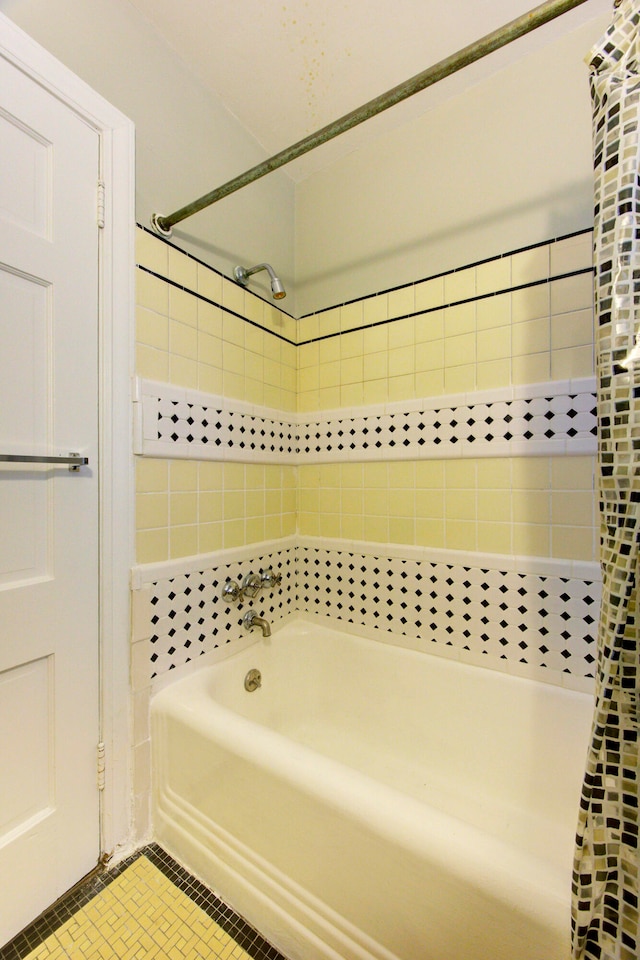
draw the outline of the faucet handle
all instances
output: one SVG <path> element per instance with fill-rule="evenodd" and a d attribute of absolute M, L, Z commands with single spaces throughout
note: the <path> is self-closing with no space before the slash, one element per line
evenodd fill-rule
<path fill-rule="evenodd" d="M 260 575 L 262 584 L 265 587 L 271 587 L 280 586 L 282 579 L 282 574 L 274 572 L 270 566 L 266 571 L 262 570 Z"/>
<path fill-rule="evenodd" d="M 241 591 L 242 598 L 247 597 L 253 599 L 258 593 L 263 586 L 263 582 L 259 574 L 249 573 L 244 578 L 242 582 Z"/>
<path fill-rule="evenodd" d="M 223 586 L 221 593 L 222 598 L 228 602 L 228 603 L 235 602 L 241 597 L 241 588 L 237 582 L 232 580 L 227 580 Z"/>

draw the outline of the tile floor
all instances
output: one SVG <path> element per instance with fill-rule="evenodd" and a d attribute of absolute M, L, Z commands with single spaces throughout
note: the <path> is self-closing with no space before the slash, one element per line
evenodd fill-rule
<path fill-rule="evenodd" d="M 0 960 L 153 960 L 275 960 L 285 959 L 244 921 L 156 845 L 152 844 L 109 871 L 92 876 L 71 891 L 10 943 L 0 950 Z"/>

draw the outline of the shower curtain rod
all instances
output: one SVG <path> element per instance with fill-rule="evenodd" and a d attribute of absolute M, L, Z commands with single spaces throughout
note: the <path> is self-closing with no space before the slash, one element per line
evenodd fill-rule
<path fill-rule="evenodd" d="M 530 11 L 428 68 L 405 82 L 400 84 L 257 165 L 196 200 L 167 216 L 152 214 L 151 223 L 156 232 L 166 237 L 171 236 L 173 226 L 223 198 L 297 158 L 350 129 L 489 54 L 585 2 L 587 0 L 548 0 Z"/>

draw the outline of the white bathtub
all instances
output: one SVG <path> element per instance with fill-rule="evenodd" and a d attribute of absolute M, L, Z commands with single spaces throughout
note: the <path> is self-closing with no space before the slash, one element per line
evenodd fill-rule
<path fill-rule="evenodd" d="M 589 696 L 298 622 L 236 655 L 159 691 L 152 704 L 155 839 L 252 923 L 291 960 L 566 960 L 569 956 L 569 908 L 573 841 L 592 707 Z M 254 666 L 262 672 L 262 688 L 250 694 L 244 690 L 244 675 Z"/>

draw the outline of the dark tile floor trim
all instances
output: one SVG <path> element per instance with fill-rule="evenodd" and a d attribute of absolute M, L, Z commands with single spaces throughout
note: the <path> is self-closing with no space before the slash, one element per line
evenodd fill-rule
<path fill-rule="evenodd" d="M 99 868 L 73 888 L 12 940 L 0 949 L 0 960 L 22 960 L 100 892 L 142 855 L 146 856 L 169 880 L 199 906 L 255 960 L 287 960 L 245 921 L 221 901 L 203 884 L 191 875 L 158 845 L 154 843 L 142 848 L 112 868 Z"/>

